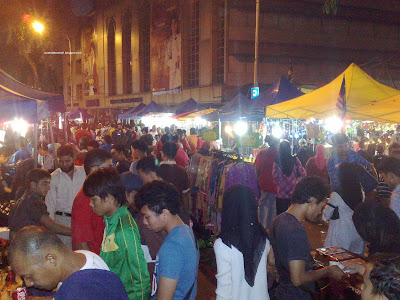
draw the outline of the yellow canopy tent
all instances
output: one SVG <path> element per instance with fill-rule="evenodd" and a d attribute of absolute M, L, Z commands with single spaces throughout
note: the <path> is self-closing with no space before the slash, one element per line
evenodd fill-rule
<path fill-rule="evenodd" d="M 334 116 L 338 116 L 338 110 L 336 106 L 338 96 L 344 76 L 345 76 L 346 97 L 346 103 L 347 107 L 346 116 L 354 119 L 387 122 L 382 118 L 374 116 L 379 115 L 379 111 L 366 109 L 358 111 L 359 109 L 373 103 L 398 95 L 399 102 L 400 100 L 400 91 L 382 84 L 376 81 L 355 64 L 353 62 L 345 71 L 328 84 L 312 92 L 290 100 L 266 107 L 266 116 L 269 118 L 290 118 L 305 119 L 310 118 L 323 119 Z"/>
<path fill-rule="evenodd" d="M 400 95 L 395 95 L 395 96 L 379 101 L 372 102 L 369 104 L 364 106 L 357 109 L 357 114 L 363 116 L 368 115 L 372 115 L 375 117 L 371 120 L 381 121 L 379 122 L 400 123 Z"/>

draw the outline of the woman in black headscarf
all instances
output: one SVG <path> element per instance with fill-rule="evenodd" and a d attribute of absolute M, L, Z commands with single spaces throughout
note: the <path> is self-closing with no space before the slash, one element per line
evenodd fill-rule
<path fill-rule="evenodd" d="M 257 201 L 252 191 L 248 186 L 237 184 L 230 187 L 224 192 L 221 228 L 221 234 L 214 244 L 214 249 L 216 257 L 218 273 L 216 276 L 217 280 L 217 300 L 224 299 L 240 300 L 253 299 L 269 299 L 267 288 L 267 274 L 266 267 L 268 254 L 270 251 L 270 243 L 267 237 L 267 233 L 258 220 L 257 207 L 258 209 Z"/>
<path fill-rule="evenodd" d="M 375 200 L 372 199 L 359 204 L 356 208 L 352 217 L 356 229 L 359 234 L 368 244 L 369 254 L 384 253 L 393 253 L 400 254 L 400 220 L 393 210 L 384 206 Z"/>
<path fill-rule="evenodd" d="M 365 244 L 355 228 L 352 218 L 355 209 L 364 199 L 364 193 L 360 182 L 358 169 L 362 167 L 358 164 L 344 162 L 339 165 L 338 172 L 339 188 L 331 194 L 328 204 L 325 208 L 323 216 L 324 215 L 325 220 L 329 221 L 329 227 L 327 237 L 325 241 L 324 247 L 328 247 L 335 246 L 343 248 L 360 255 L 364 255 L 365 249 Z"/>
<path fill-rule="evenodd" d="M 273 175 L 275 182 L 277 185 L 277 196 L 276 201 L 277 211 L 277 215 L 281 214 L 289 208 L 291 202 L 291 198 L 297 183 L 300 179 L 306 176 L 306 172 L 299 159 L 291 154 L 291 149 L 290 144 L 286 139 L 280 143 L 279 149 L 279 153 L 278 157 L 275 161 L 273 168 Z"/>

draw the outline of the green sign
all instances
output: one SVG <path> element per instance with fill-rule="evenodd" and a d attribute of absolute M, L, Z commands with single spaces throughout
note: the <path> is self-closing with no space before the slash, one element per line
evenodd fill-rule
<path fill-rule="evenodd" d="M 202 139 L 203 141 L 207 141 L 209 142 L 218 140 L 219 136 L 218 127 L 212 129 L 202 132 Z"/>
<path fill-rule="evenodd" d="M 241 147 L 258 148 L 260 145 L 260 138 L 259 133 L 256 133 L 251 132 L 247 133 L 238 139 L 238 146 Z"/>

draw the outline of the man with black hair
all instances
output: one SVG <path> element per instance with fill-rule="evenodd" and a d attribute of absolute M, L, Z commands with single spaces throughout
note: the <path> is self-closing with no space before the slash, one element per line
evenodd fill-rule
<path fill-rule="evenodd" d="M 63 235 L 71 236 L 71 229 L 68 227 L 54 221 L 49 215 L 44 199 L 49 191 L 50 187 L 51 176 L 47 171 L 40 169 L 33 169 L 26 174 L 25 181 L 25 187 L 26 191 L 23 195 L 10 210 L 9 218 L 10 238 L 19 230 L 26 226 L 34 225 L 43 226 L 53 232 Z"/>
<path fill-rule="evenodd" d="M 397 215 L 400 219 L 400 160 L 393 157 L 383 158 L 379 165 L 379 171 L 383 178 L 385 182 L 393 191 L 391 195 L 390 207 Z"/>
<path fill-rule="evenodd" d="M 83 166 L 74 166 L 74 148 L 70 145 L 63 145 L 57 149 L 57 154 L 59 166 L 51 175 L 52 179 L 51 180 L 50 190 L 46 197 L 46 204 L 51 218 L 57 222 L 69 227 L 71 227 L 71 214 L 73 202 L 75 197 L 81 188 L 86 177 L 86 176 Z M 60 238 L 70 249 L 72 246 L 71 237 L 60 236 Z"/>
<path fill-rule="evenodd" d="M 111 154 L 117 170 L 119 174 L 129 171 L 131 164 L 131 162 L 127 160 L 125 153 L 126 153 L 126 150 L 123 144 L 117 144 L 112 146 L 111 150 Z"/>
<path fill-rule="evenodd" d="M 380 254 L 371 257 L 365 266 L 364 279 L 364 288 L 362 289 L 361 296 L 362 300 L 376 299 L 387 300 L 398 300 L 400 293 L 400 255 L 392 254 Z"/>
<path fill-rule="evenodd" d="M 139 160 L 147 156 L 148 148 L 148 146 L 144 141 L 140 140 L 136 140 L 132 142 L 131 148 L 132 162 L 129 169 L 130 172 L 137 173 L 137 164 Z"/>
<path fill-rule="evenodd" d="M 137 209 L 134 198 L 137 193 L 143 185 L 143 181 L 139 175 L 131 172 L 126 172 L 121 174 L 121 178 L 125 187 L 126 192 L 127 204 L 129 212 L 131 213 L 137 224 L 141 239 L 141 246 L 144 252 L 144 256 L 147 262 L 148 269 L 151 281 L 153 280 L 154 269 L 155 267 L 156 257 L 160 249 L 164 239 L 167 233 L 161 232 L 155 232 L 148 229 L 143 223 L 144 218 L 143 214 L 139 211 Z"/>
<path fill-rule="evenodd" d="M 58 288 L 53 299 L 97 299 L 101 300 L 122 299 L 128 299 L 126 292 L 122 283 L 118 276 L 111 272 L 105 262 L 97 255 L 88 251 L 78 251 L 74 252 L 66 247 L 56 235 L 40 227 L 34 226 L 30 226 L 24 228 L 17 233 L 11 242 L 9 249 L 8 259 L 14 272 L 23 279 L 27 288 L 34 287 L 39 289 L 52 290 Z"/>
<path fill-rule="evenodd" d="M 175 159 L 178 149 L 177 145 L 172 142 L 163 143 L 161 154 L 162 161 L 160 164 L 159 172 L 159 176 L 164 180 L 173 184 L 182 194 L 184 204 L 187 211 L 190 211 L 189 203 L 190 201 L 190 184 L 188 176 L 186 170 L 181 166 L 177 165 Z"/>
<path fill-rule="evenodd" d="M 99 149 L 103 149 L 108 151 L 111 152 L 111 149 L 113 141 L 112 137 L 109 135 L 105 135 L 103 139 L 103 145 L 99 147 L 101 148 Z"/>
<path fill-rule="evenodd" d="M 324 277 L 328 276 L 338 280 L 345 274 L 336 266 L 331 266 L 318 270 L 311 270 L 311 249 L 307 234 L 305 229 L 301 223 L 303 220 L 314 221 L 321 214 L 322 210 L 326 204 L 330 193 L 330 188 L 324 184 L 321 178 L 314 176 L 304 178 L 298 183 L 292 196 L 292 203 L 287 211 L 277 216 L 273 221 L 270 234 L 271 242 L 275 256 L 275 262 L 279 278 L 279 285 L 276 293 L 277 299 L 312 299 L 311 294 L 314 288 L 314 282 Z"/>
<path fill-rule="evenodd" d="M 136 205 L 144 216 L 144 224 L 151 230 L 157 232 L 164 231 L 168 234 L 163 243 L 157 256 L 155 275 L 156 280 L 153 280 L 152 292 L 152 296 L 157 296 L 157 299 L 186 299 L 195 300 L 197 292 L 197 274 L 199 259 L 199 254 L 197 244 L 192 231 L 188 226 L 184 224 L 178 213 L 180 208 L 181 198 L 180 192 L 170 184 L 162 181 L 155 181 L 147 184 L 137 192 L 135 199 Z"/>
<path fill-rule="evenodd" d="M 163 180 L 159 175 L 159 167 L 156 166 L 156 164 L 154 156 L 150 155 L 139 160 L 136 167 L 138 175 L 141 177 L 144 183 L 148 183 L 152 182 L 156 180 Z"/>
<path fill-rule="evenodd" d="M 143 135 L 140 138 L 141 141 L 145 142 L 147 146 L 152 146 L 153 144 L 153 136 L 149 133 L 148 128 L 149 127 L 144 127 L 142 130 Z"/>
<path fill-rule="evenodd" d="M 90 198 L 84 195 L 82 188 L 80 189 L 74 200 L 72 208 L 71 224 L 72 240 L 72 245 L 74 250 L 89 250 L 99 255 L 104 231 L 104 221 L 102 217 L 97 216 L 89 206 Z M 112 160 L 111 153 L 103 149 L 97 149 L 95 150 L 89 151 L 85 157 L 84 162 L 85 173 L 88 175 L 98 169 L 112 166 Z"/>
<path fill-rule="evenodd" d="M 114 168 L 110 167 L 96 170 L 88 176 L 84 183 L 83 190 L 84 194 L 90 198 L 90 206 L 95 214 L 99 216 L 103 216 L 106 226 L 103 241 L 101 247 L 100 257 L 106 262 L 110 269 L 120 277 L 126 289 L 129 299 L 148 299 L 150 292 L 150 280 L 147 265 L 141 245 L 140 235 L 136 223 L 127 208 L 127 202 L 124 185 L 118 172 Z"/>
<path fill-rule="evenodd" d="M 28 149 L 28 143 L 26 138 L 24 137 L 18 137 L 15 142 L 15 146 L 17 150 L 10 158 L 7 163 L 7 164 L 11 165 L 16 166 L 18 162 L 28 158 L 32 158 L 32 155 Z"/>

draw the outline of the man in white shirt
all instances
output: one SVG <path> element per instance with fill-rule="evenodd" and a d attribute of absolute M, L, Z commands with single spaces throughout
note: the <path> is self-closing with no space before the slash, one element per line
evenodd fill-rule
<path fill-rule="evenodd" d="M 391 196 L 390 207 L 397 215 L 400 219 L 400 160 L 393 157 L 384 158 L 379 165 L 379 170 L 386 184 L 392 189 L 394 189 Z"/>
<path fill-rule="evenodd" d="M 46 206 L 51 218 L 57 222 L 67 226 L 71 228 L 71 212 L 74 199 L 82 186 L 86 177 L 86 174 L 83 167 L 79 166 L 74 166 L 74 151 L 72 145 L 62 145 L 57 151 L 59 166 L 51 175 L 52 177 L 50 186 L 50 190 L 46 197 Z M 71 237 L 67 236 L 59 236 L 59 237 L 67 247 L 72 248 Z"/>
<path fill-rule="evenodd" d="M 39 289 L 52 290 L 58 288 L 54 299 L 58 299 L 58 291 L 63 283 L 76 289 L 93 289 L 98 295 L 97 299 L 112 299 L 109 295 L 106 298 L 102 293 L 122 296 L 113 299 L 127 299 L 126 293 L 121 281 L 116 275 L 111 272 L 106 264 L 98 255 L 88 251 L 80 250 L 75 252 L 67 248 L 55 234 L 41 227 L 35 226 L 30 226 L 22 229 L 16 234 L 10 245 L 8 258 L 11 266 L 15 273 L 23 279 L 27 288 L 34 286 Z M 77 276 L 79 271 L 87 270 L 91 274 L 84 274 L 87 280 L 84 285 L 79 286 L 78 278 L 82 278 L 82 276 Z M 111 291 L 106 291 L 111 287 L 105 283 L 109 283 L 118 289 Z M 100 294 L 98 281 L 104 282 L 103 287 Z M 75 291 L 76 294 L 86 294 L 91 291 Z M 93 269 L 98 270 L 103 270 L 103 272 L 93 272 Z"/>

